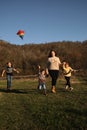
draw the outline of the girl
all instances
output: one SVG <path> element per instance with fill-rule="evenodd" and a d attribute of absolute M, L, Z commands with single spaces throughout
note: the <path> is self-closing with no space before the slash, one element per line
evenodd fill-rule
<path fill-rule="evenodd" d="M 66 82 L 65 90 L 66 89 L 70 88 L 68 89 L 73 90 L 73 88 L 71 86 L 70 77 L 71 79 L 71 74 L 74 70 L 74 72 L 77 70 L 72 69 L 69 65 L 68 63 L 64 62 L 63 63 L 63 72 Z"/>
<path fill-rule="evenodd" d="M 40 66 L 38 66 L 39 72 L 38 79 L 39 85 L 38 83 L 38 88 L 39 90 L 43 89 L 44 91 L 44 95 L 48 95 L 46 93 L 46 87 L 45 83 L 46 79 L 46 71 L 44 69 L 40 70 Z"/>

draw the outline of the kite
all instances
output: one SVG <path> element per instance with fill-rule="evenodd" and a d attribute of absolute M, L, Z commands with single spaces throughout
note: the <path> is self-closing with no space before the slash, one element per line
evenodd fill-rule
<path fill-rule="evenodd" d="M 19 30 L 17 33 L 17 36 L 18 34 L 20 38 L 23 39 L 24 35 L 24 31 L 23 30 Z"/>

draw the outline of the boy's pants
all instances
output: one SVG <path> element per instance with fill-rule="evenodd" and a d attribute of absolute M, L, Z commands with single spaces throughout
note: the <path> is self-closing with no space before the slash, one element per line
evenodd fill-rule
<path fill-rule="evenodd" d="M 11 88 L 12 76 L 13 75 L 7 75 L 7 89 L 10 89 Z"/>

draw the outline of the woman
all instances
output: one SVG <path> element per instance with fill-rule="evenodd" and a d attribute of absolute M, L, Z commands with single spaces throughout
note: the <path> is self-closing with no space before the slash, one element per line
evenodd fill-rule
<path fill-rule="evenodd" d="M 59 75 L 59 69 L 61 62 L 59 58 L 59 57 L 56 56 L 56 52 L 53 50 L 51 50 L 48 57 L 47 67 L 46 71 L 47 69 L 47 74 L 48 72 L 52 79 L 52 86 L 51 91 L 54 93 L 56 93 L 56 88 L 55 90 L 57 80 Z"/>

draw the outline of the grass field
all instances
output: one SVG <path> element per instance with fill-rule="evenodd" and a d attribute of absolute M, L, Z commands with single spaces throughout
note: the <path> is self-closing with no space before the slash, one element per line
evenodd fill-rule
<path fill-rule="evenodd" d="M 64 88 L 64 80 L 59 79 L 57 83 L 57 92 L 58 93 L 54 94 L 50 92 L 51 86 L 51 82 L 48 78 L 46 83 L 47 89 L 47 96 L 43 95 L 43 93 L 38 91 L 37 88 L 37 79 L 18 79 L 20 80 L 14 79 L 12 82 L 12 88 L 11 92 L 7 92 L 6 89 L 6 80 L 0 80 L 0 130 L 87 130 L 87 80 L 85 79 L 79 78 L 79 80 L 73 77 L 72 81 L 73 91 L 66 91 Z"/>

